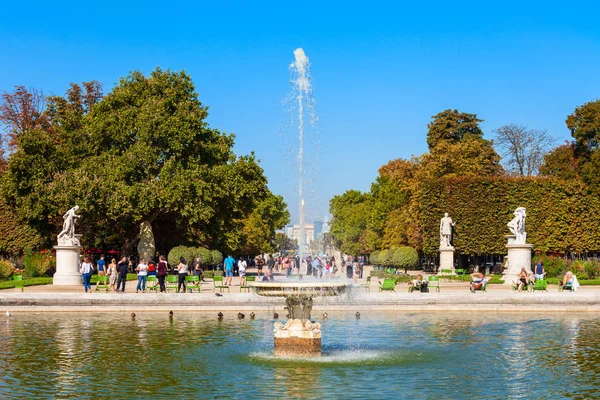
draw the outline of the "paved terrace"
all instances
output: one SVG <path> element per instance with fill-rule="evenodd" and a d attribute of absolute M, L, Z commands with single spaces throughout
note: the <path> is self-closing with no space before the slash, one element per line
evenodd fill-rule
<path fill-rule="evenodd" d="M 468 282 L 442 281 L 440 294 L 433 291 L 429 293 L 407 293 L 408 284 L 398 284 L 395 292 L 378 292 L 378 280 L 373 278 L 370 292 L 358 287 L 353 288 L 347 296 L 316 300 L 313 309 L 317 311 L 485 311 L 506 312 L 600 312 L 600 287 L 583 286 L 576 292 L 558 292 L 557 286 L 550 285 L 547 292 L 514 292 L 506 285 L 488 285 L 488 292 L 471 293 L 468 288 Z M 265 298 L 252 293 L 240 293 L 239 278 L 235 277 L 229 294 L 226 290 L 220 297 L 213 292 L 213 282 L 209 280 L 203 284 L 200 293 L 135 293 L 136 281 L 128 281 L 126 293 L 100 292 L 84 293 L 82 286 L 54 286 L 50 285 L 26 287 L 24 292 L 14 289 L 0 290 L 0 311 L 25 312 L 118 312 L 129 311 L 144 312 L 169 310 L 214 312 L 219 311 L 260 311 L 271 310 L 284 313 L 284 298 Z"/>

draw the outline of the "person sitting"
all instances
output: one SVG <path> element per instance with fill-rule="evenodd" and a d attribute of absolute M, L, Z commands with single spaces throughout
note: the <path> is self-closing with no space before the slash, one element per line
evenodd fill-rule
<path fill-rule="evenodd" d="M 491 280 L 491 277 L 486 277 L 483 273 L 477 272 L 470 274 L 472 281 L 470 284 L 470 290 L 473 294 L 476 290 L 482 290 L 487 283 Z"/>
<path fill-rule="evenodd" d="M 562 284 L 562 288 L 563 290 L 567 290 L 576 291 L 579 286 L 579 283 L 576 276 L 570 271 L 568 271 L 563 278 Z"/>
<path fill-rule="evenodd" d="M 522 267 L 521 271 L 518 276 L 519 280 L 517 283 L 518 285 L 518 289 L 517 287 L 518 292 L 522 292 L 525 287 L 526 289 L 529 284 L 529 275 L 524 267 L 523 269 Z"/>
<path fill-rule="evenodd" d="M 410 287 L 410 292 L 412 292 L 416 290 L 422 292 L 427 292 L 427 288 L 428 282 L 424 279 L 422 274 L 418 274 L 416 279 L 412 280 L 408 283 L 412 285 L 411 289 Z"/>

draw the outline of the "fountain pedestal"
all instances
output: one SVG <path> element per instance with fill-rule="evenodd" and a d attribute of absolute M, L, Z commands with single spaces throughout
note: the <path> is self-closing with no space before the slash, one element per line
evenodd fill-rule
<path fill-rule="evenodd" d="M 306 282 L 283 283 L 275 282 L 250 282 L 249 286 L 253 287 L 256 293 L 263 296 L 276 297 L 286 297 L 286 309 L 288 313 L 288 319 L 286 323 L 278 322 L 274 323 L 274 355 L 289 356 L 319 356 L 321 352 L 321 324 L 310 320 L 313 302 L 313 297 L 322 296 L 335 296 L 345 291 L 346 287 L 345 283 L 322 282 L 324 283 Z"/>

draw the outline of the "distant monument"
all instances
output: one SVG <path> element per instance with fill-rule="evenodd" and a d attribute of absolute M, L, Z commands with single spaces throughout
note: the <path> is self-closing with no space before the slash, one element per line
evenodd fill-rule
<path fill-rule="evenodd" d="M 505 269 L 502 278 L 505 284 L 512 284 L 512 282 L 517 280 L 517 276 L 524 267 L 529 273 L 531 269 L 531 257 L 533 245 L 526 243 L 527 235 L 525 230 L 526 208 L 522 207 L 517 207 L 513 213 L 514 217 L 507 225 L 512 234 L 505 236 L 508 242 L 506 246 L 508 254 L 505 265 Z"/>
<path fill-rule="evenodd" d="M 58 235 L 58 245 L 53 247 L 56 251 L 56 272 L 53 278 L 53 285 L 80 285 L 82 282 L 81 273 L 79 272 L 80 262 L 80 254 L 81 248 L 80 241 L 81 235 L 75 233 L 75 225 L 77 220 L 81 216 L 76 214 L 80 207 L 76 205 L 63 215 L 63 229 Z"/>
<path fill-rule="evenodd" d="M 440 246 L 439 250 L 440 254 L 440 262 L 438 272 L 438 274 L 442 274 L 442 270 L 450 270 L 452 275 L 455 275 L 454 260 L 454 247 L 451 245 L 453 229 L 455 223 L 450 216 L 446 212 L 440 222 Z"/>

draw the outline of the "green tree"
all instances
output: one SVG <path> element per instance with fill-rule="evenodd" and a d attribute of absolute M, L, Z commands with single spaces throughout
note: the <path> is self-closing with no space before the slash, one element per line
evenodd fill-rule
<path fill-rule="evenodd" d="M 277 231 L 273 242 L 273 246 L 277 252 L 284 252 L 288 250 L 293 250 L 294 252 L 297 248 L 297 240 L 289 238 L 286 234 Z"/>
<path fill-rule="evenodd" d="M 3 192 L 20 217 L 48 239 L 56 232 L 63 211 L 75 204 L 80 205 L 82 217 L 79 229 L 88 244 L 120 246 L 125 253 L 133 250 L 141 222 L 148 221 L 161 236 L 156 235 L 158 248 L 170 248 L 177 244 L 192 245 L 199 244 L 234 252 L 269 244 L 274 230 L 285 225 L 287 212 L 284 202 L 269 191 L 264 173 L 253 155 L 237 157 L 232 151 L 234 136 L 223 133 L 207 125 L 208 109 L 200 101 L 190 76 L 182 72 L 174 72 L 157 69 L 148 76 L 136 71 L 124 78 L 103 98 L 98 84 L 72 85 L 64 97 L 53 96 L 48 100 L 47 114 L 51 124 L 49 129 L 27 129 L 18 137 L 3 180 Z M 250 235 L 250 227 L 261 228 L 261 233 Z"/>
<path fill-rule="evenodd" d="M 393 265 L 398 268 L 405 269 L 405 274 L 408 269 L 413 269 L 417 266 L 418 262 L 418 254 L 416 250 L 410 247 L 403 246 L 389 251 L 393 253 Z"/>
<path fill-rule="evenodd" d="M 600 146 L 600 99 L 597 99 L 576 108 L 573 113 L 568 116 L 566 120 L 566 124 L 575 140 L 577 153 L 585 156 L 590 154 Z"/>
<path fill-rule="evenodd" d="M 484 120 L 479 119 L 476 114 L 463 113 L 456 110 L 447 109 L 431 117 L 433 120 L 428 124 L 427 143 L 430 150 L 436 147 L 441 141 L 458 142 L 467 138 L 482 138 L 483 133 L 478 124 Z"/>
<path fill-rule="evenodd" d="M 355 190 L 350 190 L 339 196 L 332 198 L 330 202 L 330 212 L 333 217 L 331 223 L 330 233 L 334 239 L 337 248 L 346 254 L 356 255 L 361 253 L 361 247 L 360 240 L 366 227 L 368 210 L 367 195 Z"/>

